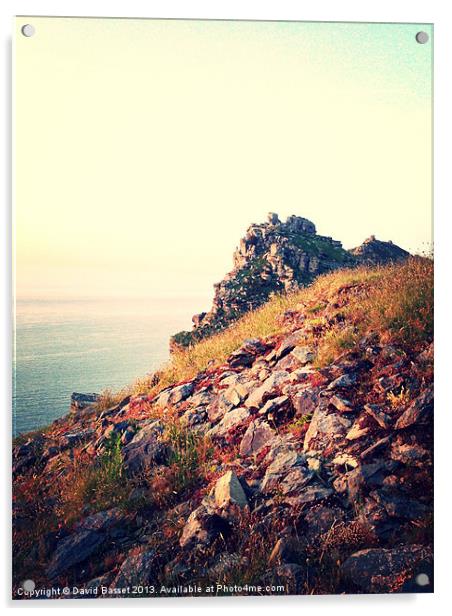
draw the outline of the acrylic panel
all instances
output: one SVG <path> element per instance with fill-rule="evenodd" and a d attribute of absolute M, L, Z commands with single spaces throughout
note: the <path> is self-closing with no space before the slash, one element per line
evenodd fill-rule
<path fill-rule="evenodd" d="M 13 409 L 13 599 L 103 598 L 433 592 L 433 427 L 432 24 L 411 24 L 16 17 L 14 44 L 14 277 L 15 307 Z"/>

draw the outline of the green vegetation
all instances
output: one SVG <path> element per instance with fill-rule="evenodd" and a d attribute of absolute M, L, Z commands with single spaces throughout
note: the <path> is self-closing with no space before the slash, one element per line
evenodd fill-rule
<path fill-rule="evenodd" d="M 165 435 L 164 435 L 169 444 L 171 449 L 169 465 L 173 472 L 173 488 L 174 492 L 179 493 L 190 487 L 198 481 L 200 477 L 205 474 L 207 463 L 212 458 L 213 448 L 211 442 L 203 436 L 176 422 L 167 424 Z"/>
<path fill-rule="evenodd" d="M 88 473 L 84 489 L 84 502 L 91 505 L 95 510 L 99 511 L 107 509 L 120 504 L 126 499 L 127 494 L 123 477 L 123 462 L 121 450 L 120 438 L 119 434 L 112 433 L 105 442 L 104 447 L 104 451 L 98 462 L 90 473 Z"/>

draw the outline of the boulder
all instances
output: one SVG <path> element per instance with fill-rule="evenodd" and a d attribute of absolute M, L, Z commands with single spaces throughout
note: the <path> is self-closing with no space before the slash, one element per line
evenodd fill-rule
<path fill-rule="evenodd" d="M 81 530 L 78 532 L 74 533 L 60 541 L 47 569 L 47 575 L 50 580 L 54 580 L 61 576 L 63 573 L 72 567 L 81 563 L 94 554 L 99 550 L 105 541 L 105 534 L 93 530 Z"/>
<path fill-rule="evenodd" d="M 332 489 L 319 484 L 305 486 L 298 494 L 290 494 L 283 499 L 285 503 L 292 507 L 297 507 L 302 505 L 315 503 L 329 498 L 334 492 Z"/>
<path fill-rule="evenodd" d="M 388 473 L 392 471 L 394 464 L 390 462 L 388 463 L 383 460 L 379 460 L 374 463 L 358 466 L 352 470 L 340 475 L 333 483 L 334 488 L 338 493 L 347 495 L 348 499 L 351 504 L 357 501 L 361 496 L 363 491 L 368 491 L 383 484 L 384 479 Z"/>
<path fill-rule="evenodd" d="M 290 375 L 285 371 L 275 371 L 265 380 L 263 384 L 252 391 L 245 402 L 245 406 L 249 408 L 260 408 L 266 398 L 270 398 L 273 393 L 273 397 L 277 397 L 277 388 L 287 381 Z"/>
<path fill-rule="evenodd" d="M 410 572 L 421 562 L 430 560 L 431 555 L 429 549 L 420 545 L 406 545 L 391 549 L 375 548 L 360 550 L 346 559 L 341 568 L 341 573 L 344 580 L 364 592 L 371 593 L 391 592 L 399 576 L 409 576 Z"/>
<path fill-rule="evenodd" d="M 108 532 L 115 527 L 121 524 L 123 524 L 125 515 L 120 509 L 116 507 L 109 510 L 98 512 L 80 520 L 75 526 L 75 530 L 91 530 L 101 532 Z"/>
<path fill-rule="evenodd" d="M 289 396 L 285 395 L 270 399 L 264 405 L 259 411 L 259 415 L 263 416 L 267 416 L 270 418 L 274 418 L 280 411 L 287 410 L 290 405 Z"/>
<path fill-rule="evenodd" d="M 268 423 L 264 421 L 253 421 L 248 427 L 240 444 L 240 456 L 248 456 L 257 454 L 269 443 L 273 440 L 276 434 L 274 430 L 270 427 Z"/>
<path fill-rule="evenodd" d="M 313 389 L 309 388 L 304 388 L 298 390 L 292 397 L 292 403 L 295 410 L 295 416 L 298 417 L 313 414 L 315 410 L 319 403 L 320 397 L 320 390 L 317 388 Z"/>
<path fill-rule="evenodd" d="M 416 441 L 408 442 L 398 441 L 393 442 L 391 446 L 390 455 L 391 459 L 402 463 L 408 466 L 424 467 L 426 463 L 431 463 L 431 452 L 419 445 Z"/>
<path fill-rule="evenodd" d="M 315 357 L 315 353 L 310 347 L 304 346 L 297 346 L 291 351 L 291 355 L 296 358 L 297 361 L 303 366 L 314 361 Z"/>
<path fill-rule="evenodd" d="M 191 396 L 194 390 L 194 383 L 191 382 L 167 389 L 160 393 L 156 398 L 155 403 L 158 407 L 163 408 L 171 405 L 175 405 L 185 400 L 190 396 Z"/>
<path fill-rule="evenodd" d="M 249 339 L 244 342 L 242 346 L 234 352 L 228 357 L 227 362 L 231 368 L 244 368 L 252 366 L 257 355 L 262 354 L 266 349 L 265 345 L 258 339 Z"/>
<path fill-rule="evenodd" d="M 287 448 L 278 453 L 266 470 L 260 490 L 264 493 L 272 492 L 277 488 L 281 488 L 282 482 L 289 478 L 285 486 L 286 491 L 290 493 L 298 484 L 299 488 L 305 485 L 312 475 L 312 473 L 305 465 L 305 459 L 295 451 Z M 295 475 L 290 475 L 290 471 L 296 469 Z"/>
<path fill-rule="evenodd" d="M 314 413 L 305 436 L 304 443 L 304 451 L 312 450 L 321 451 L 332 445 L 335 441 L 343 439 L 348 429 L 351 425 L 351 422 L 340 414 L 328 411 L 328 401 L 322 401 L 317 407 Z"/>
<path fill-rule="evenodd" d="M 365 436 L 369 433 L 370 429 L 366 424 L 366 417 L 359 417 L 354 423 L 351 428 L 346 435 L 346 439 L 351 441 L 359 439 Z"/>
<path fill-rule="evenodd" d="M 111 585 L 112 588 L 124 588 L 133 585 L 146 585 L 153 582 L 157 571 L 156 564 L 156 551 L 152 550 L 146 550 L 138 554 L 131 554 L 123 561 L 117 574 Z"/>
<path fill-rule="evenodd" d="M 349 400 L 337 395 L 335 395 L 330 398 L 330 404 L 336 408 L 339 412 L 344 413 L 353 412 L 354 409 L 352 404 Z"/>
<path fill-rule="evenodd" d="M 210 545 L 221 533 L 224 537 L 230 533 L 230 526 L 228 521 L 216 514 L 210 506 L 202 504 L 191 513 L 183 529 L 179 542 L 180 546 L 187 549 L 194 549 Z"/>
<path fill-rule="evenodd" d="M 100 395 L 96 393 L 81 393 L 73 392 L 71 395 L 71 408 L 74 410 L 82 410 L 89 407 L 93 405 L 100 399 Z"/>
<path fill-rule="evenodd" d="M 387 430 L 391 426 L 392 418 L 386 413 L 384 411 L 382 406 L 378 404 L 371 404 L 369 403 L 364 406 L 365 411 L 383 430 Z"/>
<path fill-rule="evenodd" d="M 304 334 L 303 334 L 302 330 L 298 330 L 285 336 L 280 343 L 271 353 L 267 355 L 266 359 L 269 361 L 279 360 L 292 351 L 297 345 L 300 341 Z"/>
<path fill-rule="evenodd" d="M 218 424 L 212 428 L 207 433 L 208 436 L 216 438 L 225 438 L 230 430 L 237 427 L 245 422 L 250 415 L 250 411 L 245 408 L 237 408 L 226 413 Z"/>
<path fill-rule="evenodd" d="M 138 431 L 134 437 L 128 444 L 123 447 L 122 452 L 124 468 L 128 476 L 133 476 L 156 465 L 162 465 L 167 464 L 170 456 L 170 449 L 168 445 L 158 440 L 160 423 L 159 425 L 152 424 Z"/>
<path fill-rule="evenodd" d="M 236 505 L 242 508 L 249 507 L 248 500 L 237 476 L 233 471 L 229 471 L 217 481 L 214 490 L 214 495 L 215 505 L 220 508 L 226 507 L 229 505 Z"/>
<path fill-rule="evenodd" d="M 417 423 L 424 423 L 430 417 L 433 412 L 433 387 L 430 387 L 419 395 L 402 414 L 397 421 L 395 425 L 395 430 L 400 430 L 411 426 Z"/>
<path fill-rule="evenodd" d="M 349 388 L 354 386 L 357 382 L 357 375 L 352 373 L 350 374 L 346 373 L 333 380 L 328 386 L 327 389 L 328 391 L 336 389 Z"/>
<path fill-rule="evenodd" d="M 387 514 L 391 517 L 401 518 L 409 520 L 414 520 L 419 519 L 426 515 L 429 511 L 429 509 L 419 501 L 409 497 L 401 491 L 383 488 L 375 490 L 370 493 L 371 497 L 386 510 Z"/>
<path fill-rule="evenodd" d="M 309 509 L 304 516 L 304 524 L 306 528 L 306 538 L 310 544 L 315 544 L 319 538 L 325 535 L 337 522 L 341 522 L 344 518 L 344 511 L 336 507 L 330 507 L 320 504 Z"/>

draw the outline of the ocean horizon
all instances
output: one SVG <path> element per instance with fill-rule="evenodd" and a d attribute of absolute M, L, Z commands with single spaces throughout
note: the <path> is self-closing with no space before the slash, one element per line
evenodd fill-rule
<path fill-rule="evenodd" d="M 70 407 L 70 397 L 73 392 L 98 393 L 106 389 L 117 390 L 155 370 L 169 359 L 169 337 L 181 329 L 191 329 L 191 315 L 200 310 L 208 298 L 194 297 L 172 297 L 121 299 L 80 299 L 74 300 L 24 299 L 16 300 L 13 369 L 13 436 L 43 427 L 67 413 Z"/>

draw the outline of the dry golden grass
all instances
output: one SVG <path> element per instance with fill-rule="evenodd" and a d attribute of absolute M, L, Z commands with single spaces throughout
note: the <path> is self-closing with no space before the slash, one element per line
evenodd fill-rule
<path fill-rule="evenodd" d="M 265 338 L 285 331 L 285 326 L 281 324 L 281 315 L 287 310 L 300 310 L 305 312 L 311 326 L 325 326 L 327 321 L 322 313 L 331 303 L 336 302 L 339 294 L 355 287 L 358 291 L 349 293 L 343 310 L 345 322 L 330 326 L 326 333 L 315 341 L 317 348 L 317 365 L 327 365 L 345 350 L 353 348 L 360 336 L 371 331 L 378 332 L 382 338 L 411 346 L 431 339 L 433 335 L 433 260 L 422 257 L 413 257 L 403 263 L 377 267 L 362 267 L 335 271 L 319 277 L 313 284 L 294 293 L 275 296 L 260 308 L 247 314 L 225 330 L 202 341 L 193 346 L 174 353 L 167 365 L 160 370 L 157 385 L 154 377 L 141 379 L 122 391 L 122 395 L 147 393 L 153 395 L 170 385 L 190 379 L 207 368 L 222 364 L 230 354 L 250 338 Z"/>

